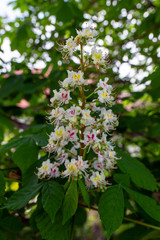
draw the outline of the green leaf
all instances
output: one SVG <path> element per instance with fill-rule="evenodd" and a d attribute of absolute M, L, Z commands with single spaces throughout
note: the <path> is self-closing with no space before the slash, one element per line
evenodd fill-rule
<path fill-rule="evenodd" d="M 79 180 L 78 183 L 81 193 L 83 197 L 84 201 L 87 205 L 89 208 L 90 204 L 90 200 L 88 192 L 85 185 L 84 184 L 82 180 Z"/>
<path fill-rule="evenodd" d="M 58 214 L 56 217 L 55 223 L 52 223 L 51 220 L 47 214 L 43 212 L 41 212 L 36 218 L 37 226 L 40 231 L 41 234 L 43 239 L 48 240 L 70 240 L 71 228 L 71 224 L 70 220 L 68 223 L 67 221 L 65 225 L 62 225 L 62 218 L 61 214 Z"/>
<path fill-rule="evenodd" d="M 25 173 L 28 169 L 38 158 L 38 149 L 36 145 L 34 140 L 32 138 L 28 138 L 28 141 L 20 145 L 16 150 L 13 155 L 13 160 L 16 164 L 22 171 L 22 173 Z"/>
<path fill-rule="evenodd" d="M 61 207 L 64 196 L 64 190 L 62 186 L 54 180 L 48 180 L 44 185 L 42 191 L 42 203 L 45 210 L 48 214 L 50 217 L 52 222 L 54 222 L 55 218 L 55 216 L 60 207 Z"/>
<path fill-rule="evenodd" d="M 155 88 L 158 88 L 160 85 L 159 77 L 160 75 L 160 67 L 157 67 L 155 71 L 145 78 L 143 79 L 142 83 L 147 82 L 145 81 L 151 80 L 151 82 L 152 80 L 151 85 L 153 89 Z"/>
<path fill-rule="evenodd" d="M 155 200 L 147 196 L 132 190 L 126 187 L 124 187 L 124 188 L 135 202 L 152 218 L 155 219 L 155 220 L 160 222 L 160 206 L 158 206 Z"/>
<path fill-rule="evenodd" d="M 133 182 L 139 187 L 152 191 L 156 190 L 157 188 L 156 183 L 157 185 L 156 180 L 152 174 L 145 166 L 145 165 L 136 159 L 131 157 L 127 154 L 122 152 L 119 152 L 121 157 L 123 158 L 118 161 L 118 164 L 117 164 L 121 171 L 128 174 Z"/>
<path fill-rule="evenodd" d="M 4 235 L 4 231 L 3 233 L 0 229 L 0 239 L 2 240 L 6 240 L 5 236 Z"/>
<path fill-rule="evenodd" d="M 2 172 L 0 172 L 0 197 L 4 195 L 5 193 L 5 182 Z"/>
<path fill-rule="evenodd" d="M 73 14 L 71 4 L 67 4 L 66 2 L 63 2 L 59 5 L 61 6 L 57 9 L 57 13 L 56 16 L 58 21 L 69 22 L 72 20 Z"/>
<path fill-rule="evenodd" d="M 0 219 L 0 224 L 1 228 L 2 228 L 7 231 L 12 232 L 20 232 L 24 226 L 24 225 L 19 217 L 11 216 L 6 216 L 8 217 L 3 217 L 3 219 Z"/>
<path fill-rule="evenodd" d="M 145 227 L 137 225 L 137 226 L 132 227 L 123 232 L 119 234 L 118 235 L 116 238 L 116 240 L 142 240 L 145 235 L 151 231 L 152 230 L 148 229 Z"/>
<path fill-rule="evenodd" d="M 150 232 L 147 234 L 147 235 L 142 238 L 142 240 L 147 240 L 156 239 L 160 239 L 160 230 L 155 230 Z"/>
<path fill-rule="evenodd" d="M 9 200 L 5 207 L 6 208 L 10 209 L 11 210 L 15 210 L 19 209 L 23 207 L 32 199 L 37 195 L 42 186 L 42 183 L 37 184 L 33 185 L 29 184 L 27 185 L 23 188 L 14 193 Z"/>
<path fill-rule="evenodd" d="M 128 174 L 117 173 L 113 175 L 114 181 L 118 183 L 118 184 L 122 184 L 128 186 L 130 185 L 130 179 L 128 175 Z"/>
<path fill-rule="evenodd" d="M 107 191 L 103 193 L 99 201 L 99 205 L 98 206 L 100 217 L 107 231 L 107 239 L 109 240 L 112 234 L 121 224 L 123 220 L 124 212 L 124 201 L 123 192 L 121 186 L 115 185 L 106 190 Z"/>
<path fill-rule="evenodd" d="M 78 207 L 77 212 L 76 210 L 75 224 L 80 227 L 82 227 L 86 222 L 87 218 L 87 214 L 85 209 L 81 207 Z"/>
<path fill-rule="evenodd" d="M 5 117 L 3 113 L 3 115 L 1 114 L 0 113 L 0 118 L 1 122 L 0 120 L 0 125 L 5 126 L 10 130 L 13 131 L 14 127 L 14 125 L 9 119 L 8 117 L 7 119 L 6 115 Z"/>
<path fill-rule="evenodd" d="M 2 144 L 1 150 L 8 150 L 12 148 L 15 148 L 21 145 L 21 144 L 25 144 L 27 142 L 28 138 L 29 137 L 26 137 L 22 138 L 14 138 L 10 140 L 7 144 L 3 145 Z"/>
<path fill-rule="evenodd" d="M 6 98 L 7 97 L 14 92 L 21 91 L 21 90 L 23 86 L 23 79 L 22 75 L 11 75 L 10 77 L 6 79 L 5 77 L 4 85 L 3 83 L 0 89 L 0 99 Z"/>
<path fill-rule="evenodd" d="M 70 184 L 70 185 L 67 191 L 64 199 L 63 208 L 63 220 L 62 224 L 63 224 L 69 220 L 75 213 L 77 209 L 78 205 L 78 198 L 77 183 L 76 181 L 72 181 Z"/>

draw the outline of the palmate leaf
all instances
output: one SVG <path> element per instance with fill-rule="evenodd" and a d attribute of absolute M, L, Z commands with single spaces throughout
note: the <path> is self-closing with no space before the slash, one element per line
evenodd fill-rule
<path fill-rule="evenodd" d="M 132 190 L 128 188 L 123 186 L 123 187 L 135 202 L 152 218 L 155 219 L 155 220 L 160 222 L 160 205 L 159 207 L 155 200 L 149 197 L 138 192 Z"/>
<path fill-rule="evenodd" d="M 63 208 L 63 220 L 62 224 L 66 223 L 75 213 L 77 209 L 78 205 L 78 198 L 77 183 L 76 181 L 72 181 L 69 186 L 69 188 L 68 188 L 64 199 Z"/>
<path fill-rule="evenodd" d="M 43 239 L 48 240 L 70 240 L 71 228 L 71 221 L 66 222 L 66 224 L 62 225 L 62 214 L 60 213 L 59 212 L 56 216 L 55 223 L 52 223 L 50 217 L 44 212 L 42 212 L 38 214 L 36 218 L 36 221 L 38 229 L 39 229 Z"/>
<path fill-rule="evenodd" d="M 48 214 L 50 217 L 52 222 L 54 222 L 55 218 L 55 216 L 60 207 L 61 207 L 64 196 L 64 190 L 62 186 L 54 180 L 48 180 L 44 185 L 42 189 L 42 204 L 45 210 Z"/>
<path fill-rule="evenodd" d="M 42 186 L 42 183 L 38 183 L 40 184 L 29 184 L 27 185 L 23 188 L 14 193 L 9 200 L 5 207 L 6 208 L 10 209 L 11 210 L 15 210 L 19 209 L 23 207 L 32 199 L 37 195 Z"/>
<path fill-rule="evenodd" d="M 136 185 L 147 190 L 153 191 L 157 189 L 156 182 L 156 180 L 152 174 L 145 166 L 145 165 L 136 159 L 131 157 L 127 154 L 122 152 L 119 152 L 119 155 L 123 158 L 118 161 L 118 166 L 122 172 L 127 173 L 130 177 L 131 179 L 134 183 Z"/>
<path fill-rule="evenodd" d="M 107 191 L 103 193 L 100 199 L 98 207 L 101 220 L 104 225 L 107 232 L 107 239 L 109 240 L 112 234 L 121 224 L 123 219 L 124 213 L 124 200 L 123 193 L 122 189 L 120 185 L 115 185 L 106 190 Z"/>

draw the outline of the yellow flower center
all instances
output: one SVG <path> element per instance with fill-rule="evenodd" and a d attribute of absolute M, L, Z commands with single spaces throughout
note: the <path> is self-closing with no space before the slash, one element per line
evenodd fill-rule
<path fill-rule="evenodd" d="M 75 80 L 80 80 L 81 76 L 80 74 L 74 74 L 73 77 L 74 80 L 77 81 Z"/>
<path fill-rule="evenodd" d="M 99 180 L 100 180 L 100 176 L 98 174 L 96 178 L 94 178 L 95 183 L 96 182 Z"/>
<path fill-rule="evenodd" d="M 48 168 L 48 166 L 42 166 L 43 170 L 47 170 Z"/>
<path fill-rule="evenodd" d="M 70 46 L 71 41 L 68 41 L 67 44 L 69 48 Z"/>
<path fill-rule="evenodd" d="M 101 58 L 101 53 L 95 53 L 95 60 L 100 60 Z"/>
<path fill-rule="evenodd" d="M 87 113 L 85 113 L 85 117 L 88 118 L 91 116 Z"/>
<path fill-rule="evenodd" d="M 56 110 L 55 113 L 57 115 L 61 112 L 58 110 Z"/>
<path fill-rule="evenodd" d="M 68 166 L 68 170 L 71 172 L 75 172 L 76 170 L 76 169 L 73 164 L 71 164 Z"/>
<path fill-rule="evenodd" d="M 107 114 L 108 119 L 109 118 L 113 116 L 111 114 Z"/>
<path fill-rule="evenodd" d="M 63 130 L 62 129 L 60 130 L 58 131 L 57 129 L 56 134 L 58 136 L 63 136 Z"/>
<path fill-rule="evenodd" d="M 106 92 L 104 93 L 102 93 L 103 98 L 104 97 L 107 97 L 108 95 L 108 93 Z"/>

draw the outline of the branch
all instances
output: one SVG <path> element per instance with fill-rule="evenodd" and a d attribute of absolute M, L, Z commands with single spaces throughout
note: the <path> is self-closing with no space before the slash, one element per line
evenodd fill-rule
<path fill-rule="evenodd" d="M 150 228 L 158 230 L 160 230 L 160 227 L 146 223 L 136 220 L 125 217 L 124 216 L 124 220 L 135 223 L 136 224 L 144 226 Z M 84 208 L 91 209 L 97 211 L 98 211 L 98 209 L 94 207 L 91 206 L 90 208 L 87 206 L 81 203 L 78 203 L 78 205 Z"/>
<path fill-rule="evenodd" d="M 29 128 L 30 126 L 24 123 L 19 122 L 17 119 L 11 119 L 10 117 L 10 120 L 15 126 L 16 127 L 20 129 L 23 129 L 24 130 Z"/>

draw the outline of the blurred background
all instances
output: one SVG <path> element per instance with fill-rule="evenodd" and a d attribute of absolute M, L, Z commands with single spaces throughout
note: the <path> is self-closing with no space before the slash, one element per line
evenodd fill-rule
<path fill-rule="evenodd" d="M 22 140 L 28 147 L 23 149 L 22 157 L 27 159 L 46 156 L 41 147 L 47 144 L 47 133 L 51 127 L 47 125 L 45 113 L 48 109 L 47 105 L 54 89 L 59 89 L 58 80 L 63 80 L 66 76 L 66 69 L 75 69 L 79 66 L 74 58 L 68 66 L 63 60 L 60 52 L 56 51 L 56 41 L 61 42 L 70 37 L 76 35 L 76 30 L 82 27 L 85 22 L 92 20 L 100 35 L 97 43 L 100 47 L 104 47 L 109 54 L 111 61 L 111 66 L 105 74 L 90 67 L 87 78 L 97 80 L 108 76 L 109 82 L 114 86 L 117 96 L 117 103 L 112 110 L 119 115 L 119 125 L 114 136 L 115 144 L 122 150 L 126 152 L 132 157 L 136 157 L 148 167 L 159 182 L 160 176 L 160 105 L 160 0 L 89 0 L 1 0 L 0 7 L 0 105 L 0 141 L 2 146 L 0 154 L 0 167 L 6 180 L 7 186 L 11 191 L 17 191 L 21 174 L 18 166 L 20 165 L 13 151 Z M 27 218 L 18 229 L 14 228 L 12 219 L 6 221 L 0 232 L 0 239 L 15 240 L 21 239 L 25 240 L 40 239 L 39 235 L 35 235 L 34 226 L 28 213 Z M 106 239 L 103 231 L 97 219 L 97 215 L 93 210 L 88 217 L 88 221 L 82 231 L 83 220 L 77 224 L 77 239 L 85 239 L 89 240 L 94 239 L 101 240 Z M 133 231 L 133 224 L 124 224 L 115 234 L 114 239 L 120 240 L 137 239 L 144 230 L 138 226 L 135 237 L 130 233 L 131 238 L 127 238 L 128 231 Z M 160 193 L 153 193 L 154 198 L 160 203 Z M 94 83 L 89 87 L 94 89 Z"/>

